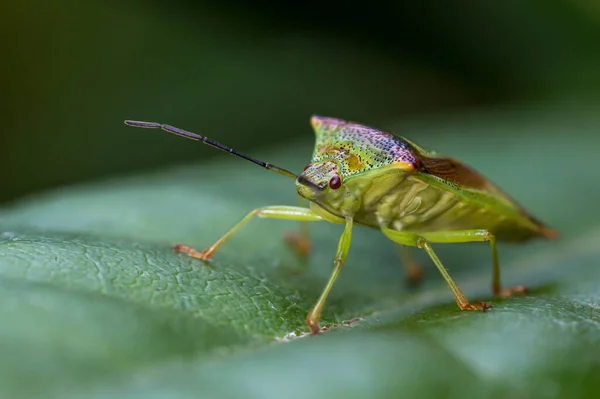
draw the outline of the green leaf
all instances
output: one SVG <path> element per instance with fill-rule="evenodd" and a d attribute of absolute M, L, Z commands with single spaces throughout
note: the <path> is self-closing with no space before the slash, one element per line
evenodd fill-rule
<path fill-rule="evenodd" d="M 258 206 L 297 203 L 292 181 L 224 155 L 208 163 L 187 165 L 153 173 L 58 190 L 24 200 L 0 211 L 0 397 L 87 395 L 91 397 L 236 397 L 253 398 L 348 397 L 584 397 L 598 387 L 600 326 L 599 250 L 600 230 L 594 211 L 600 189 L 595 182 L 598 117 L 580 111 L 558 115 L 550 109 L 520 114 L 509 111 L 409 122 L 390 128 L 424 145 L 459 158 L 481 170 L 540 218 L 561 232 L 561 240 L 555 243 L 541 241 L 522 246 L 499 246 L 505 285 L 524 284 L 533 289 L 529 295 L 501 300 L 490 297 L 491 262 L 486 244 L 439 245 L 435 250 L 469 298 L 490 301 L 495 309 L 485 313 L 459 312 L 441 277 L 423 253 L 415 252 L 426 269 L 426 279 L 420 290 L 407 290 L 394 246 L 375 230 L 356 228 L 347 263 L 327 303 L 321 322 L 331 330 L 319 337 L 296 338 L 307 330 L 303 319 L 326 282 L 341 227 L 322 223 L 311 224 L 314 252 L 306 263 L 299 259 L 283 244 L 282 235 L 297 224 L 276 220 L 254 220 L 223 246 L 210 264 L 173 253 L 171 244 L 184 243 L 203 249 L 249 211 Z M 311 136 L 302 141 L 255 155 L 299 171 L 312 151 Z M 569 125 L 569 138 L 559 134 Z"/>

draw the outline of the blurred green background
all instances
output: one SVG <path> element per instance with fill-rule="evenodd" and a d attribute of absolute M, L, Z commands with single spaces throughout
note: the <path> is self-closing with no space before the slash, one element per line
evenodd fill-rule
<path fill-rule="evenodd" d="M 1 2 L 2 25 L 1 104 L 3 128 L 0 132 L 0 170 L 2 181 L 0 201 L 7 202 L 47 188 L 152 168 L 164 164 L 217 156 L 213 150 L 162 134 L 125 128 L 123 118 L 163 121 L 204 134 L 248 152 L 312 134 L 307 119 L 314 113 L 350 119 L 387 129 L 403 118 L 499 105 L 519 108 L 528 103 L 552 102 L 569 107 L 596 99 L 600 88 L 600 7 L 592 2 L 570 0 L 508 1 L 499 2 L 463 1 L 330 2 L 202 1 L 82 1 L 77 0 Z M 424 134 L 413 135 L 420 142 Z"/>
<path fill-rule="evenodd" d="M 0 397 L 118 397 L 381 398 L 468 398 L 596 398 L 599 391 L 600 293 L 600 226 L 597 211 L 600 195 L 597 163 L 600 134 L 600 6 L 584 0 L 367 2 L 165 1 L 14 1 L 0 0 L 1 82 L 0 179 Z M 323 312 L 321 325 L 333 328 L 319 337 L 292 339 L 306 331 L 305 317 L 328 277 L 340 226 L 321 224 L 311 229 L 315 251 L 302 263 L 280 241 L 295 223 L 276 221 L 255 222 L 223 247 L 210 265 L 173 253 L 170 245 L 180 242 L 203 248 L 254 206 L 296 203 L 291 182 L 202 145 L 160 132 L 125 127 L 124 118 L 165 122 L 208 136 L 297 172 L 309 160 L 313 137 L 308 118 L 314 113 L 354 120 L 405 135 L 418 143 L 456 157 L 476 167 L 561 234 L 561 241 L 499 246 L 504 284 L 532 287 L 530 295 L 503 300 L 491 297 L 489 247 L 477 243 L 435 248 L 469 299 L 493 302 L 494 310 L 485 314 L 459 312 L 446 285 L 423 253 L 415 252 L 427 275 L 420 289 L 408 289 L 392 243 L 373 230 L 355 229 L 350 255 Z M 350 327 L 342 321 L 363 317 Z"/>

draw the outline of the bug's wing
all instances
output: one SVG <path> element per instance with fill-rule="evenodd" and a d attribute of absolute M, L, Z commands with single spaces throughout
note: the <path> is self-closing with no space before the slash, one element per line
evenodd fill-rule
<path fill-rule="evenodd" d="M 474 170 L 454 159 L 451 158 L 420 156 L 421 166 L 421 171 L 438 177 L 444 180 L 455 184 L 462 188 L 470 188 L 486 192 L 491 194 L 500 196 L 511 202 L 515 202 L 488 180 L 480 174 Z"/>
<path fill-rule="evenodd" d="M 501 198 L 511 204 L 521 208 L 514 200 L 483 176 L 474 170 L 460 162 L 452 158 L 440 156 L 437 152 L 425 149 L 405 138 L 401 138 L 410 144 L 417 152 L 420 163 L 420 171 L 437 177 L 447 182 L 452 183 L 460 188 L 467 188 L 485 192 Z"/>
<path fill-rule="evenodd" d="M 452 158 L 432 156 L 430 152 L 427 154 L 420 154 L 419 158 L 421 163 L 420 172 L 432 175 L 457 186 L 462 189 L 467 189 L 487 193 L 497 198 L 500 198 L 517 209 L 526 218 L 538 227 L 540 235 L 552 239 L 557 238 L 557 232 L 546 226 L 540 221 L 529 214 L 524 208 L 508 195 L 479 173 L 458 161 Z"/>

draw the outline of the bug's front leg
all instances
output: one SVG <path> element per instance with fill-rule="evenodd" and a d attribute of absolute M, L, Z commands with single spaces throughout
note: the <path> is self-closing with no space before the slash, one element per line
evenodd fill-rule
<path fill-rule="evenodd" d="M 335 258 L 334 259 L 334 269 L 324 289 L 319 298 L 308 314 L 306 320 L 312 334 L 317 334 L 321 331 L 318 324 L 321 313 L 327 298 L 333 286 L 346 259 L 350 247 L 353 222 L 353 218 L 347 217 L 345 221 L 345 228 L 340 238 Z"/>
<path fill-rule="evenodd" d="M 219 248 L 222 245 L 228 240 L 251 219 L 256 216 L 262 218 L 274 218 L 305 221 L 319 221 L 323 218 L 307 208 L 289 206 L 267 206 L 269 207 L 257 208 L 250 212 L 235 225 L 224 235 L 209 247 L 202 251 L 198 251 L 186 245 L 179 244 L 174 247 L 176 251 L 185 253 L 192 257 L 204 260 L 209 260 Z"/>
<path fill-rule="evenodd" d="M 439 259 L 424 234 L 423 235 L 407 232 L 402 232 L 393 230 L 386 227 L 381 227 L 382 232 L 393 241 L 400 244 L 410 246 L 414 246 L 425 250 L 444 278 L 454 297 L 458 306 L 462 310 L 482 310 L 484 311 L 492 307 L 483 302 L 469 302 L 460 289 L 450 276 L 448 272 Z"/>
<path fill-rule="evenodd" d="M 311 249 L 311 245 L 309 227 L 308 223 L 305 219 L 299 222 L 299 231 L 290 231 L 285 234 L 284 239 L 288 244 L 300 257 L 305 258 L 310 254 Z M 299 196 L 299 205 L 302 206 L 307 202 L 305 199 Z"/>
<path fill-rule="evenodd" d="M 493 295 L 501 297 L 508 297 L 514 294 L 521 294 L 527 292 L 527 288 L 521 285 L 505 289 L 501 289 L 500 269 L 497 249 L 495 236 L 487 230 L 460 230 L 454 231 L 437 232 L 424 234 L 422 235 L 431 242 L 444 243 L 477 242 L 490 242 L 493 267 L 493 274 L 491 287 Z"/>

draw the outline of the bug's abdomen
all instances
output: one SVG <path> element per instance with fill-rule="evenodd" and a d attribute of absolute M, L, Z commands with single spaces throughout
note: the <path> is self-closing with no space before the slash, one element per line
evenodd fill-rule
<path fill-rule="evenodd" d="M 375 227 L 383 225 L 401 231 L 408 231 L 419 233 L 438 231 L 476 229 L 485 229 L 497 235 L 499 239 L 514 239 L 519 241 L 538 234 L 522 222 L 519 217 L 495 211 L 493 207 L 486 206 L 476 201 L 468 200 L 451 190 L 445 190 L 409 176 L 397 180 L 394 186 L 389 185 L 383 190 L 380 185 L 373 185 L 364 193 L 361 209 L 356 216 L 357 222 Z M 510 233 L 505 238 L 505 231 Z"/>

